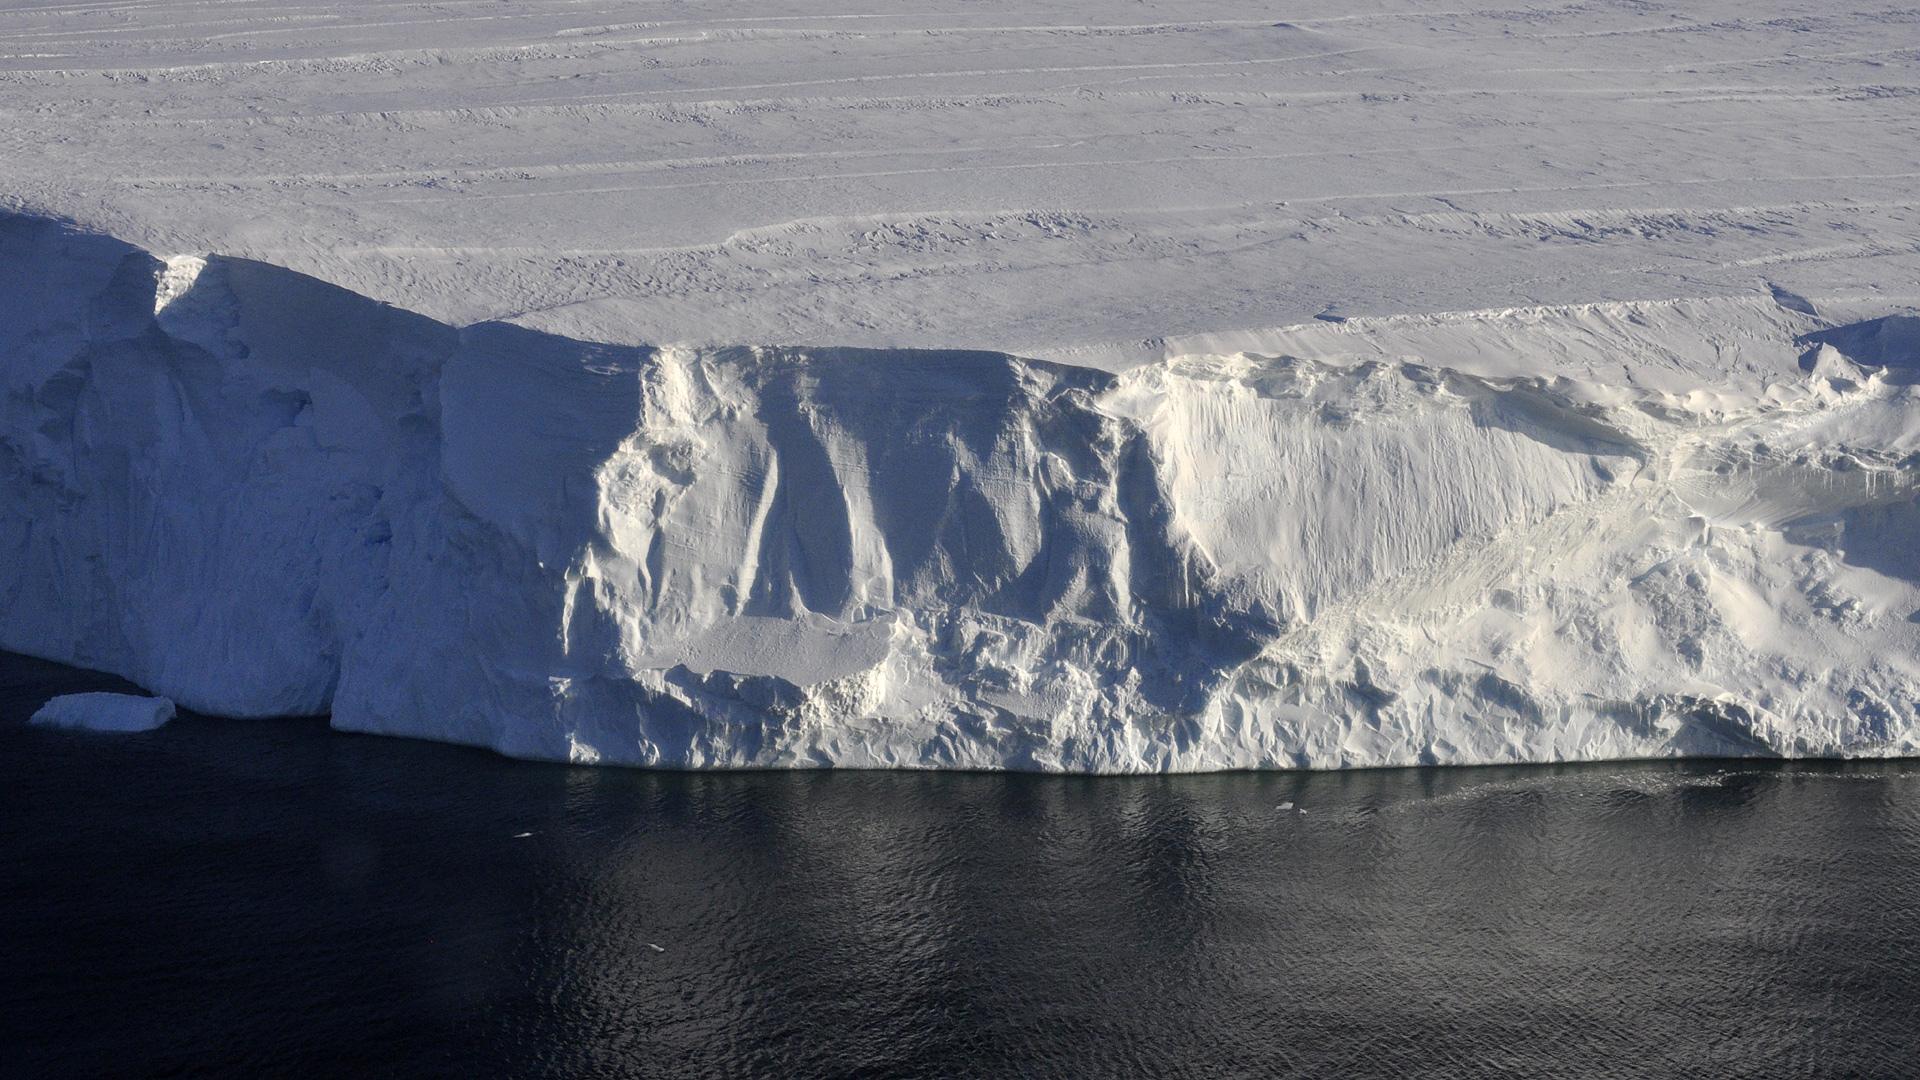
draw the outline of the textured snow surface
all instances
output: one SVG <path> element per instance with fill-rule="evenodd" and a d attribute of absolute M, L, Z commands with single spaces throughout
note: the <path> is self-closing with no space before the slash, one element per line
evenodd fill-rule
<path fill-rule="evenodd" d="M 1818 4 L 1803 0 L 761 0 L 447 0 L 141 0 L 137 3 L 36 3 L 0 9 L 0 195 L 161 252 L 219 252 L 280 264 L 456 325 L 504 318 L 554 333 L 621 342 L 959 347 L 1126 363 L 1168 354 L 1161 339 L 1262 331 L 1314 318 L 1754 294 L 1771 281 L 1814 302 L 1920 294 L 1920 12 L 1903 3 Z"/>
<path fill-rule="evenodd" d="M 671 765 L 965 766 L 1102 771 L 1540 760 L 1682 754 L 1883 755 L 1920 751 L 1920 15 L 1899 7 L 1627 0 L 1529 6 L 1248 0 L 900 2 L 153 3 L 49 4 L 0 10 L 0 197 L 20 213 L 0 217 L 0 646 L 114 672 L 210 714 L 331 714 L 337 727 L 457 740 L 530 757 Z"/>
<path fill-rule="evenodd" d="M 50 726 L 116 733 L 151 731 L 163 726 L 175 716 L 175 704 L 164 698 L 98 692 L 56 696 L 34 713 L 29 722 Z"/>

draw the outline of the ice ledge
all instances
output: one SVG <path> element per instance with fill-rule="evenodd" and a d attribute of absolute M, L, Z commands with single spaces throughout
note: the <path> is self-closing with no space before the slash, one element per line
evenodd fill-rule
<path fill-rule="evenodd" d="M 114 672 L 205 712 L 240 716 L 330 712 L 336 726 L 484 745 L 527 758 L 668 766 L 968 767 L 1100 772 L 1524 761 L 1711 754 L 1878 756 L 1920 751 L 1920 427 L 1910 315 L 1834 325 L 1775 299 L 1570 308 L 1293 329 L 1279 354 L 1185 355 L 1115 373 L 994 353 L 793 348 L 659 348 L 588 343 L 498 323 L 455 329 L 267 264 L 211 256 L 169 260 L 31 218 L 0 218 L 0 647 Z"/>

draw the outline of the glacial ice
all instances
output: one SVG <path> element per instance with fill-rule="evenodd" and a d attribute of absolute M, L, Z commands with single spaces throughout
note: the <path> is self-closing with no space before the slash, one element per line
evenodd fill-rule
<path fill-rule="evenodd" d="M 163 726 L 175 716 L 175 704 L 166 698 L 99 692 L 57 696 L 49 701 L 32 715 L 29 722 L 41 725 L 101 732 L 124 733 L 152 731 Z"/>
<path fill-rule="evenodd" d="M 0 647 L 116 673 L 199 712 L 238 716 L 330 713 L 337 728 L 458 741 L 528 758 L 667 766 L 967 767 L 1102 772 L 1532 761 L 1707 754 L 1879 756 L 1920 752 L 1920 401 L 1910 316 L 1834 324 L 1773 297 L 1602 304 L 1312 322 L 1144 363 L 1082 366 L 985 351 L 607 345 L 495 322 L 457 328 L 263 262 L 209 255 L 165 258 L 41 218 L 0 218 Z"/>

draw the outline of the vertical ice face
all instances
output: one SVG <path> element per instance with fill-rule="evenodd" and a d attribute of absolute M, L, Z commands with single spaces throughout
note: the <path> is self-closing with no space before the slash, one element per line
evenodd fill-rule
<path fill-rule="evenodd" d="M 396 519 L 433 475 L 431 447 L 438 437 L 433 378 L 455 341 L 451 330 L 262 264 L 220 259 L 158 260 L 103 238 L 81 237 L 17 217 L 0 221 L 15 336 L 6 343 L 7 396 L 0 419 L 0 547 L 0 639 L 7 647 L 114 671 L 207 711 L 244 715 L 327 711 L 344 646 L 383 579 L 384 553 Z M 36 292 L 42 279 L 62 287 Z"/>
<path fill-rule="evenodd" d="M 6 218 L 5 396 L 0 426 L 0 646 L 112 670 L 203 711 L 244 715 L 330 711 L 338 727 L 449 739 L 557 761 L 683 765 L 994 767 L 1099 771 L 1530 760 L 1687 753 L 1881 754 L 1914 751 L 1920 703 L 1920 412 L 1900 325 L 1823 327 L 1770 301 L 1542 310 L 1297 328 L 1271 335 L 1271 353 L 1196 354 L 1113 373 L 988 352 L 611 346 L 494 323 L 456 330 L 265 264 L 214 257 L 155 259 L 124 245 Z"/>

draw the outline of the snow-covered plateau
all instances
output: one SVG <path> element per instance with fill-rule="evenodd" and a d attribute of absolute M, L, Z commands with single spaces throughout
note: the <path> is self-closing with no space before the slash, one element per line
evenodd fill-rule
<path fill-rule="evenodd" d="M 0 11 L 0 481 L 0 647 L 115 673 L 198 712 L 238 717 L 329 713 L 338 728 L 460 741 L 530 758 L 669 766 L 969 767 L 1101 772 L 1532 761 L 1684 755 L 1888 756 L 1920 753 L 1920 308 L 1920 16 L 1900 9 L 1804 14 L 1804 4 L 1603 2 L 1474 9 L 1387 3 L 979 3 L 939 7 L 565 2 L 311 5 L 161 1 L 141 6 L 56 5 Z"/>

